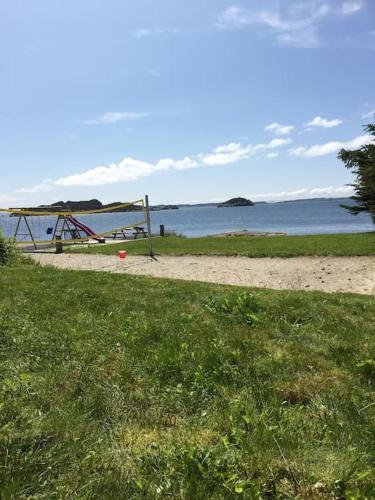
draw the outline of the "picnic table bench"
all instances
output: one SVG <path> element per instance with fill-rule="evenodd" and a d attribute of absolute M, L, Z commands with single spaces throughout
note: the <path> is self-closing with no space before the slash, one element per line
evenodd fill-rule
<path fill-rule="evenodd" d="M 148 234 L 143 227 L 139 226 L 135 226 L 134 225 L 132 234 L 135 240 L 140 235 L 146 238 Z M 125 232 L 128 230 L 129 232 L 130 228 L 127 228 L 129 229 L 120 230 L 113 232 L 112 233 L 113 239 L 115 239 L 119 237 L 125 239 L 130 235 Z"/>
<path fill-rule="evenodd" d="M 138 239 L 136 238 L 140 235 L 146 238 L 148 233 L 145 231 L 143 227 L 139 226 L 134 226 L 134 230 L 133 233 L 134 239 Z"/>
<path fill-rule="evenodd" d="M 126 230 L 120 230 L 118 231 L 112 232 L 112 235 L 113 239 L 121 238 L 126 239 Z"/>

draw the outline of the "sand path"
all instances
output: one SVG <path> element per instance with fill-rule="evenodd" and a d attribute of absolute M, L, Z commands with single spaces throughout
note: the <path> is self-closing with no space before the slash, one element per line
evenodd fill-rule
<path fill-rule="evenodd" d="M 88 270 L 151 276 L 156 277 L 255 287 L 281 289 L 308 290 L 318 290 L 328 292 L 349 292 L 365 294 L 375 294 L 375 257 L 307 257 L 285 258 L 260 258 L 209 256 L 161 256 L 154 260 L 140 256 L 129 256 L 124 260 L 120 260 L 117 256 L 77 254 L 60 254 L 35 253 L 30 256 L 43 265 L 51 265 L 65 269 Z"/>

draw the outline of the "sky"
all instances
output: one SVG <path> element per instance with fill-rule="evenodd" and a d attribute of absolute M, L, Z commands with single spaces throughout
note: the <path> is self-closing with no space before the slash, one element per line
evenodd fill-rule
<path fill-rule="evenodd" d="M 340 148 L 358 148 L 370 141 L 362 126 L 375 120 L 375 2 L 371 0 L 156 0 L 1 0 L 0 5 L 0 207 L 32 206 L 60 201 L 97 198 L 104 202 L 137 200 L 148 192 L 152 204 L 214 202 L 241 195 L 256 201 L 351 195 L 353 176 L 336 157 Z"/>

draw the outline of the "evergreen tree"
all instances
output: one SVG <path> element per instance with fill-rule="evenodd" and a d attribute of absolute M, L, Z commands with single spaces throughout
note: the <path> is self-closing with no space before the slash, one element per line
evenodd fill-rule
<path fill-rule="evenodd" d="M 373 139 L 370 143 L 356 150 L 349 150 L 343 149 L 338 153 L 338 158 L 343 161 L 346 167 L 351 170 L 356 177 L 355 181 L 352 185 L 356 194 L 351 198 L 357 202 L 355 206 L 351 206 L 341 205 L 345 208 L 349 210 L 352 214 L 356 215 L 361 212 L 369 212 L 375 224 L 375 124 L 370 124 L 365 127 L 365 131 L 368 132 Z"/>

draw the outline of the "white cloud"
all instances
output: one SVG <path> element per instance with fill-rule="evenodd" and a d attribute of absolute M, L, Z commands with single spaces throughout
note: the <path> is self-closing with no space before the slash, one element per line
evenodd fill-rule
<path fill-rule="evenodd" d="M 370 119 L 374 120 L 375 118 L 375 109 L 372 110 L 363 114 L 362 117 L 364 119 Z"/>
<path fill-rule="evenodd" d="M 154 164 L 137 160 L 130 158 L 126 158 L 117 164 L 114 163 L 108 166 L 99 166 L 82 173 L 63 177 L 57 180 L 55 184 L 59 186 L 94 186 L 110 184 L 121 182 L 128 182 L 137 180 L 139 178 L 151 175 L 158 172 L 175 169 L 180 170 L 197 167 L 199 162 L 189 157 L 179 160 L 173 160 L 168 158 L 160 160 Z"/>
<path fill-rule="evenodd" d="M 335 17 L 340 18 L 357 12 L 363 7 L 363 2 L 359 0 L 353 1 L 329 0 L 299 0 L 277 1 L 264 0 L 260 2 L 252 2 L 254 7 L 248 8 L 232 5 L 219 14 L 217 21 L 217 26 L 222 29 L 241 29 L 246 27 L 259 26 L 265 27 L 271 35 L 275 36 L 277 42 L 281 44 L 307 48 L 312 48 L 321 45 L 319 30 L 321 21 Z"/>
<path fill-rule="evenodd" d="M 249 198 L 253 200 L 272 200 L 282 198 L 287 198 L 299 196 L 303 195 L 308 193 L 308 190 L 306 188 L 296 190 L 292 191 L 270 192 L 268 193 L 257 193 L 249 195 Z"/>
<path fill-rule="evenodd" d="M 361 10 L 364 4 L 360 1 L 345 1 L 342 5 L 342 13 L 345 15 L 350 15 L 355 13 Z"/>
<path fill-rule="evenodd" d="M 265 130 L 273 132 L 277 135 L 288 135 L 293 131 L 295 127 L 292 125 L 282 125 L 276 122 L 270 124 L 265 127 Z"/>
<path fill-rule="evenodd" d="M 325 196 L 344 195 L 351 196 L 354 192 L 354 190 L 352 186 L 346 186 L 336 187 L 328 186 L 330 187 L 319 188 L 315 188 L 310 190 L 310 194 L 313 195 Z"/>
<path fill-rule="evenodd" d="M 31 187 L 29 188 L 19 188 L 15 190 L 15 193 L 32 194 L 30 193 L 46 192 L 50 191 L 54 188 L 52 184 L 52 180 L 50 179 L 46 179 L 39 184 Z"/>
<path fill-rule="evenodd" d="M 327 187 L 305 188 L 301 188 L 296 190 L 275 192 L 265 193 L 260 193 L 250 194 L 249 198 L 256 201 L 258 200 L 273 201 L 278 200 L 299 199 L 319 197 L 336 197 L 345 196 L 345 197 L 353 195 L 354 192 L 352 186 L 341 186 L 337 187 L 329 186 Z"/>
<path fill-rule="evenodd" d="M 0 194 L 0 207 L 2 208 L 6 208 L 10 207 L 13 208 L 17 206 L 23 202 L 25 200 L 21 197 L 8 194 Z"/>
<path fill-rule="evenodd" d="M 288 138 L 276 138 L 265 144 L 259 144 L 252 147 L 252 149 L 255 153 L 267 150 L 278 148 L 289 144 L 293 142 L 292 139 Z"/>
<path fill-rule="evenodd" d="M 187 156 L 181 160 L 174 160 L 169 158 L 165 159 L 161 159 L 155 164 L 156 170 L 184 170 L 198 167 L 199 165 L 198 161 L 191 157 Z"/>
<path fill-rule="evenodd" d="M 117 164 L 114 163 L 108 166 L 98 166 L 81 173 L 62 177 L 52 184 L 59 186 L 93 186 L 109 184 L 120 182 L 128 182 L 163 171 L 180 170 L 209 166 L 224 165 L 240 161 L 248 158 L 253 155 L 275 149 L 279 148 L 292 142 L 289 138 L 276 138 L 267 143 L 254 145 L 250 144 L 244 146 L 239 143 L 231 143 L 217 147 L 211 153 L 192 156 L 188 156 L 179 160 L 168 158 L 161 159 L 155 163 L 151 163 L 137 160 L 132 158 L 126 158 Z"/>
<path fill-rule="evenodd" d="M 267 158 L 272 159 L 273 159 L 279 156 L 279 153 L 277 152 L 271 152 L 273 153 L 268 153 L 267 156 Z"/>
<path fill-rule="evenodd" d="M 83 121 L 83 123 L 88 125 L 107 124 L 115 124 L 124 121 L 136 120 L 150 115 L 148 113 L 128 112 L 107 112 L 92 120 Z"/>
<path fill-rule="evenodd" d="M 179 33 L 179 29 L 177 28 L 167 28 L 163 29 L 159 27 L 154 27 L 156 28 L 146 29 L 139 29 L 132 32 L 132 34 L 135 38 L 139 39 L 147 37 L 162 35 L 171 35 Z"/>
<path fill-rule="evenodd" d="M 249 157 L 251 152 L 251 146 L 242 147 L 240 143 L 230 143 L 230 144 L 218 147 L 210 154 L 202 155 L 202 161 L 204 165 L 222 165 L 235 162 L 241 160 L 245 159 Z"/>
<path fill-rule="evenodd" d="M 357 149 L 371 142 L 373 138 L 369 135 L 362 135 L 350 141 L 345 142 L 341 142 L 335 141 L 319 145 L 315 145 L 307 148 L 305 147 L 299 147 L 289 150 L 290 155 L 298 157 L 309 158 L 323 156 L 331 154 L 336 153 L 342 148 L 349 149 Z"/>
<path fill-rule="evenodd" d="M 255 22 L 255 19 L 251 17 L 249 13 L 246 12 L 243 8 L 236 6 L 229 7 L 220 14 L 218 20 L 218 26 L 223 28 L 232 27 L 237 27 L 243 25 L 245 26 Z"/>
<path fill-rule="evenodd" d="M 331 10 L 328 4 L 314 0 L 310 0 L 300 4 L 291 3 L 287 9 L 277 8 L 273 10 L 269 10 L 263 9 L 255 12 L 236 6 L 229 7 L 219 15 L 218 25 L 223 28 L 247 26 L 253 24 L 262 24 L 279 31 L 284 32 L 291 32 L 300 30 L 309 26 L 318 18 L 327 15 Z"/>
<path fill-rule="evenodd" d="M 315 118 L 308 122 L 304 124 L 304 127 L 310 130 L 311 130 L 315 128 L 331 128 L 336 127 L 342 124 L 343 122 L 342 120 L 337 118 L 335 119 L 328 120 L 323 118 L 319 116 L 316 116 Z"/>
<path fill-rule="evenodd" d="M 238 143 L 231 143 L 227 145 L 216 148 L 212 153 L 200 156 L 204 165 L 222 165 L 242 160 L 248 158 L 253 155 L 267 151 L 279 148 L 292 142 L 291 138 L 276 138 L 267 143 L 243 146 Z"/>
<path fill-rule="evenodd" d="M 267 143 L 243 146 L 239 143 L 231 143 L 214 149 L 212 153 L 204 155 L 199 155 L 204 165 L 222 165 L 242 160 L 259 153 L 279 148 L 292 142 L 291 138 L 276 138 Z"/>
<path fill-rule="evenodd" d="M 310 47 L 315 47 L 319 45 L 319 39 L 317 35 L 317 23 L 320 18 L 324 18 L 331 13 L 331 7 L 323 1 L 319 0 L 306 0 L 303 2 L 292 2 L 286 7 L 280 3 L 278 7 L 268 9 L 254 10 L 246 9 L 236 6 L 232 6 L 223 11 L 219 16 L 217 24 L 219 28 L 230 28 L 234 29 L 254 25 L 266 26 L 270 31 L 276 35 L 276 38 L 279 43 L 309 48 Z"/>

